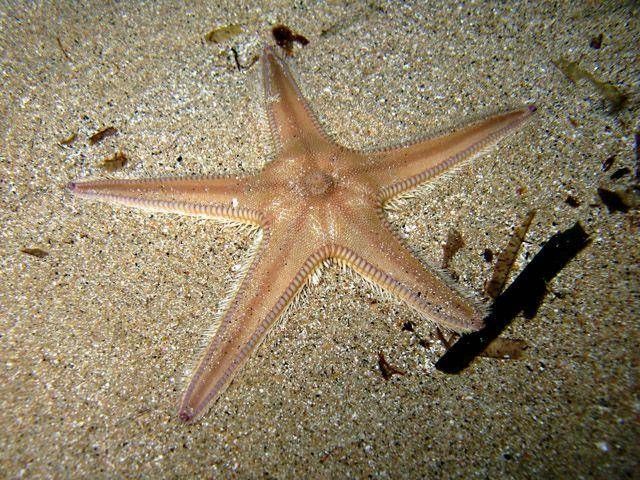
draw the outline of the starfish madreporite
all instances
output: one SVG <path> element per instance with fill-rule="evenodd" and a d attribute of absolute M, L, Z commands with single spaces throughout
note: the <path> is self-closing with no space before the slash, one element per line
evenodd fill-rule
<path fill-rule="evenodd" d="M 212 177 L 82 181 L 69 184 L 70 191 L 79 196 L 152 211 L 198 216 L 253 225 L 262 231 L 262 239 L 240 280 L 237 291 L 227 304 L 218 327 L 205 350 L 183 395 L 179 409 L 179 419 L 195 422 L 220 395 L 313 274 L 328 259 L 343 264 L 413 308 L 423 318 L 455 331 L 472 331 L 483 327 L 483 308 L 455 290 L 439 273 L 428 270 L 416 259 L 391 230 L 384 216 L 384 206 L 389 200 L 418 186 L 458 164 L 521 125 L 536 109 L 532 106 L 493 116 L 447 135 L 404 146 L 369 152 L 355 151 L 336 144 L 323 131 L 301 94 L 286 65 L 271 48 L 266 47 L 262 56 L 263 79 L 266 92 L 266 104 L 271 130 L 277 149 L 275 157 L 258 175 L 242 177 Z"/>

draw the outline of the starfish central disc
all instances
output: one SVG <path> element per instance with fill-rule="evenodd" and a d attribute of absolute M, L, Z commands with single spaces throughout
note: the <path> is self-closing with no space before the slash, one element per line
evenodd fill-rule
<path fill-rule="evenodd" d="M 329 193 L 335 183 L 331 175 L 325 172 L 317 171 L 303 177 L 302 182 L 303 191 L 310 196 L 320 196 Z"/>

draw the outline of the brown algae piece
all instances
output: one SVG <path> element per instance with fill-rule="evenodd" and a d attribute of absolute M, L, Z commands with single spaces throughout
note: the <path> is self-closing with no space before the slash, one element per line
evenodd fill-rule
<path fill-rule="evenodd" d="M 72 61 L 72 60 L 63 46 L 61 41 L 59 37 L 56 37 L 56 41 L 60 49 L 65 57 L 68 61 Z"/>
<path fill-rule="evenodd" d="M 535 214 L 535 210 L 531 210 L 526 215 L 525 219 L 520 225 L 516 227 L 506 247 L 498 256 L 492 277 L 485 285 L 485 293 L 491 298 L 496 298 L 503 290 L 506 280 L 515 260 L 518 251 L 527 232 Z"/>
<path fill-rule="evenodd" d="M 230 24 L 227 25 L 216 27 L 208 33 L 205 37 L 206 41 L 213 43 L 221 43 L 234 37 L 235 36 L 243 32 L 242 25 L 238 24 Z"/>
<path fill-rule="evenodd" d="M 615 155 L 612 155 L 602 161 L 601 168 L 602 172 L 607 172 L 612 166 L 615 160 Z"/>
<path fill-rule="evenodd" d="M 414 332 L 414 325 L 411 321 L 407 321 L 403 323 L 402 327 L 402 331 Z"/>
<path fill-rule="evenodd" d="M 59 144 L 65 146 L 71 145 L 76 139 L 77 137 L 77 133 L 73 132 L 75 133 L 73 133 L 67 137 L 59 141 Z"/>
<path fill-rule="evenodd" d="M 113 172 L 118 170 L 124 167 L 128 161 L 127 156 L 121 151 L 117 151 L 114 155 L 103 160 L 103 163 L 99 166 L 103 169 L 108 172 Z"/>
<path fill-rule="evenodd" d="M 23 248 L 19 251 L 21 252 L 38 258 L 43 258 L 47 256 L 48 252 L 42 249 L 38 248 Z"/>
<path fill-rule="evenodd" d="M 453 229 L 448 232 L 446 241 L 443 247 L 443 255 L 442 268 L 447 269 L 452 259 L 459 250 L 464 247 L 465 243 L 459 231 Z"/>
<path fill-rule="evenodd" d="M 296 32 L 294 32 L 287 26 L 280 24 L 272 27 L 272 34 L 278 46 L 279 46 L 289 55 L 293 55 L 293 43 L 296 42 L 303 46 L 307 45 L 309 41 L 306 37 Z"/>
<path fill-rule="evenodd" d="M 580 204 L 579 200 L 575 197 L 571 195 L 568 195 L 565 200 L 565 203 L 571 207 L 574 208 L 576 208 L 580 206 Z"/>
<path fill-rule="evenodd" d="M 385 380 L 389 380 L 394 374 L 405 375 L 406 372 L 388 363 L 384 356 L 382 352 L 379 352 L 378 357 L 378 365 L 382 375 Z"/>
<path fill-rule="evenodd" d="M 635 158 L 636 162 L 635 169 L 635 177 L 636 181 L 640 180 L 640 131 L 639 131 L 634 134 L 635 140 L 635 144 L 634 148 L 635 152 Z"/>
<path fill-rule="evenodd" d="M 110 126 L 101 130 L 97 132 L 89 138 L 89 145 L 93 145 L 101 141 L 105 138 L 117 134 L 118 130 L 114 127 Z"/>
<path fill-rule="evenodd" d="M 590 47 L 594 49 L 600 49 L 602 45 L 603 35 L 601 32 L 600 34 L 596 36 L 591 38 L 590 43 Z"/>
<path fill-rule="evenodd" d="M 598 79 L 590 73 L 580 67 L 578 62 L 571 62 L 563 58 L 561 58 L 553 62 L 572 82 L 576 83 L 582 79 L 588 80 L 596 89 L 603 98 L 608 107 L 610 113 L 616 113 L 623 107 L 627 100 L 627 96 L 611 83 L 605 82 Z"/>

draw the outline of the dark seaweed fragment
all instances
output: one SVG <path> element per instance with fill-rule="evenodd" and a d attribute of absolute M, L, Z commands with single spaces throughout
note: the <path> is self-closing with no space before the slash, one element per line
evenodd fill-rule
<path fill-rule="evenodd" d="M 240 57 L 236 49 L 232 46 L 231 50 L 234 60 L 236 66 L 239 71 L 248 69 L 252 66 L 259 60 L 260 56 L 258 55 L 253 55 L 244 66 L 240 61 Z"/>
<path fill-rule="evenodd" d="M 63 46 L 61 41 L 59 37 L 56 37 L 56 41 L 60 49 L 65 57 L 68 61 L 72 61 L 72 60 Z"/>
<path fill-rule="evenodd" d="M 565 203 L 573 208 L 576 208 L 580 206 L 580 202 L 574 196 L 570 195 L 569 194 L 565 200 Z"/>
<path fill-rule="evenodd" d="M 414 330 L 414 324 L 410 321 L 405 321 L 402 326 L 402 330 L 405 331 L 413 332 Z"/>
<path fill-rule="evenodd" d="M 590 239 L 578 221 L 573 227 L 555 234 L 546 242 L 538 253 L 505 291 L 497 297 L 488 316 L 485 320 L 485 327 L 480 331 L 463 335 L 437 362 L 435 366 L 439 371 L 452 374 L 461 372 L 479 355 L 486 349 L 490 342 L 497 338 L 522 310 L 527 318 L 533 318 L 547 290 L 546 285 L 582 250 L 590 243 Z"/>
<path fill-rule="evenodd" d="M 635 154 L 636 165 L 635 168 L 635 177 L 636 181 L 640 181 L 640 131 L 639 131 L 635 133 L 635 148 L 634 146 Z"/>
<path fill-rule="evenodd" d="M 289 55 L 293 55 L 293 43 L 296 42 L 303 46 L 307 45 L 309 41 L 306 37 L 296 32 L 294 32 L 287 26 L 280 24 L 272 27 L 272 33 L 277 45 L 283 49 Z"/>
<path fill-rule="evenodd" d="M 590 43 L 590 47 L 594 49 L 600 49 L 602 45 L 603 35 L 601 32 L 600 34 L 596 36 L 591 38 Z"/>
<path fill-rule="evenodd" d="M 615 155 L 612 155 L 603 160 L 601 165 L 601 169 L 603 172 L 607 172 L 612 166 L 615 160 Z"/>
<path fill-rule="evenodd" d="M 378 365 L 382 375 L 385 380 L 389 380 L 394 374 L 405 375 L 406 372 L 388 363 L 384 356 L 382 352 L 379 352 L 378 357 Z"/>
<path fill-rule="evenodd" d="M 242 67 L 239 61 L 239 59 L 238 54 L 236 49 L 232 47 L 231 49 L 238 72 L 242 70 Z"/>
<path fill-rule="evenodd" d="M 38 258 L 43 258 L 47 256 L 48 252 L 39 248 L 23 248 L 19 251 L 21 252 Z"/>
<path fill-rule="evenodd" d="M 97 132 L 89 138 L 89 145 L 93 145 L 101 141 L 106 137 L 115 135 L 119 131 L 114 127 L 110 126 L 101 130 Z"/>

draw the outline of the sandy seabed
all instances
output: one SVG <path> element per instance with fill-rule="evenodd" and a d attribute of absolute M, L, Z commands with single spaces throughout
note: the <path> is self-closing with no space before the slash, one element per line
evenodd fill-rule
<path fill-rule="evenodd" d="M 0 384 L 0 476 L 4 478 L 345 478 L 637 478 L 640 454 L 638 364 L 639 259 L 637 210 L 610 213 L 597 195 L 598 186 L 618 191 L 634 183 L 634 135 L 638 128 L 640 10 L 634 2 L 463 2 L 381 2 L 211 2 L 3 4 L 0 8 L 0 74 L 3 82 L 0 122 Z M 238 70 L 231 48 L 242 65 L 252 65 L 273 24 L 286 23 L 311 41 L 289 61 L 326 130 L 349 148 L 381 146 L 462 125 L 501 110 L 535 101 L 538 111 L 532 122 L 457 172 L 436 181 L 427 194 L 403 202 L 389 219 L 423 261 L 441 264 L 443 242 L 452 228 L 460 232 L 466 244 L 449 265 L 461 285 L 479 296 L 492 268 L 482 257 L 486 247 L 499 252 L 525 211 L 538 210 L 515 268 L 516 275 L 554 233 L 581 222 L 592 243 L 559 273 L 534 319 L 517 318 L 504 334 L 529 344 L 525 359 L 515 361 L 479 360 L 460 375 L 448 376 L 433 369 L 444 350 L 429 325 L 400 303 L 380 297 L 361 280 L 331 267 L 276 328 L 204 420 L 188 427 L 176 419 L 176 403 L 233 272 L 243 262 L 252 237 L 203 220 L 135 211 L 74 199 L 63 186 L 76 178 L 248 173 L 258 171 L 271 156 L 258 64 Z M 569 60 L 628 95 L 625 106 L 613 115 L 588 79 L 572 83 L 551 60 Z M 219 45 L 206 42 L 204 36 L 216 25 L 242 24 L 241 32 Z M 384 381 L 378 367 L 378 352 L 407 374 Z M 117 151 L 126 152 L 128 164 L 108 175 L 100 164 Z M 108 125 L 119 133 L 91 146 L 87 138 Z M 615 181 L 609 175 L 625 166 L 631 171 Z M 590 47 L 590 39 L 603 33 L 601 48 Z M 613 156 L 611 170 L 603 172 L 602 161 Z M 46 256 L 24 253 L 39 248 Z M 401 328 L 410 320 L 416 331 Z"/>

